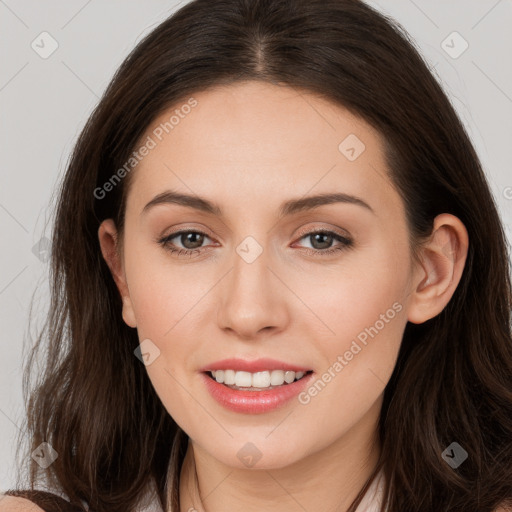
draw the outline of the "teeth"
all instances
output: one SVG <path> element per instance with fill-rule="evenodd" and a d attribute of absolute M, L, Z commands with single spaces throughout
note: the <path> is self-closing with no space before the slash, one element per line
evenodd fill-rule
<path fill-rule="evenodd" d="M 252 373 L 244 371 L 236 371 L 228 369 L 224 370 L 211 371 L 210 373 L 217 382 L 232 386 L 251 388 L 268 388 L 274 386 L 279 386 L 285 383 L 289 384 L 302 378 L 306 373 L 299 370 L 299 372 L 279 370 L 267 371 Z"/>
<path fill-rule="evenodd" d="M 225 370 L 224 373 L 224 383 L 230 385 L 234 385 L 235 383 L 235 371 L 233 370 Z"/>
<path fill-rule="evenodd" d="M 284 371 L 279 370 L 275 370 L 273 371 L 272 371 L 270 376 L 271 380 L 271 385 L 278 386 L 278 385 L 282 385 L 284 382 Z"/>
<path fill-rule="evenodd" d="M 239 387 L 251 387 L 252 377 L 250 373 L 241 371 L 235 373 L 235 385 Z"/>
<path fill-rule="evenodd" d="M 271 383 L 271 376 L 269 372 L 268 371 L 264 371 L 262 372 L 258 372 L 253 374 L 252 377 L 252 386 L 255 387 L 262 388 L 269 387 Z"/>
<path fill-rule="evenodd" d="M 295 379 L 295 372 L 293 371 L 286 371 L 284 375 L 284 378 L 285 382 L 290 383 L 294 381 Z"/>

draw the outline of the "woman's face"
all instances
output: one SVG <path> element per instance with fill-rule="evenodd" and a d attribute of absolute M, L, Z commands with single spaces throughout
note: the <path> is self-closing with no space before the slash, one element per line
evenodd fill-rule
<path fill-rule="evenodd" d="M 348 111 L 314 95 L 287 87 L 248 81 L 201 92 L 166 111 L 151 126 L 141 140 L 149 148 L 134 170 L 127 202 L 120 289 L 124 297 L 123 319 L 138 330 L 150 380 L 168 412 L 203 452 L 230 466 L 243 467 L 256 462 L 258 468 L 278 468 L 294 463 L 338 443 L 367 439 L 376 429 L 384 389 L 392 373 L 408 316 L 410 295 L 418 279 L 412 264 L 403 200 L 389 181 L 380 134 Z M 295 384 L 284 383 L 266 391 L 237 391 L 215 382 L 203 371 L 226 359 L 240 359 L 216 366 L 224 370 L 254 370 L 240 373 L 227 372 L 223 375 L 242 386 L 275 383 L 294 376 L 287 367 L 311 371 Z M 339 194 L 335 201 L 307 200 L 315 195 Z M 172 200 L 171 193 L 192 197 L 188 205 Z M 242 364 L 262 359 L 274 359 L 251 367 Z"/>

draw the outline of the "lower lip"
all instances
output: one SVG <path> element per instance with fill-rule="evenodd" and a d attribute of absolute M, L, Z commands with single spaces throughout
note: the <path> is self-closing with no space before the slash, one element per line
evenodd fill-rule
<path fill-rule="evenodd" d="M 224 407 L 234 412 L 252 414 L 260 414 L 274 410 L 282 406 L 298 395 L 306 388 L 309 382 L 313 377 L 314 373 L 310 373 L 299 380 L 265 391 L 244 391 L 232 389 L 218 382 L 205 373 L 202 373 L 207 389 L 215 400 Z"/>

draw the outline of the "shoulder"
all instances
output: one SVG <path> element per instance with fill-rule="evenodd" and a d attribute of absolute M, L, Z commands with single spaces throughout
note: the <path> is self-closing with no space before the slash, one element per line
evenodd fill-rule
<path fill-rule="evenodd" d="M 0 494 L 0 512 L 83 512 L 84 510 L 82 506 L 71 505 L 67 500 L 56 494 L 38 489 L 13 489 Z"/>
<path fill-rule="evenodd" d="M 0 512 L 43 512 L 45 511 L 28 499 L 0 494 Z"/>

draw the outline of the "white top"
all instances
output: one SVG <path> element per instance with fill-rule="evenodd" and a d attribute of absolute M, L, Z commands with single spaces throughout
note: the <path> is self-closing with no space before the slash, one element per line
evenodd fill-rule
<path fill-rule="evenodd" d="M 385 480 L 383 471 L 381 470 L 377 475 L 356 510 L 356 512 L 380 512 L 380 508 L 382 504 L 383 500 L 383 496 Z"/>

